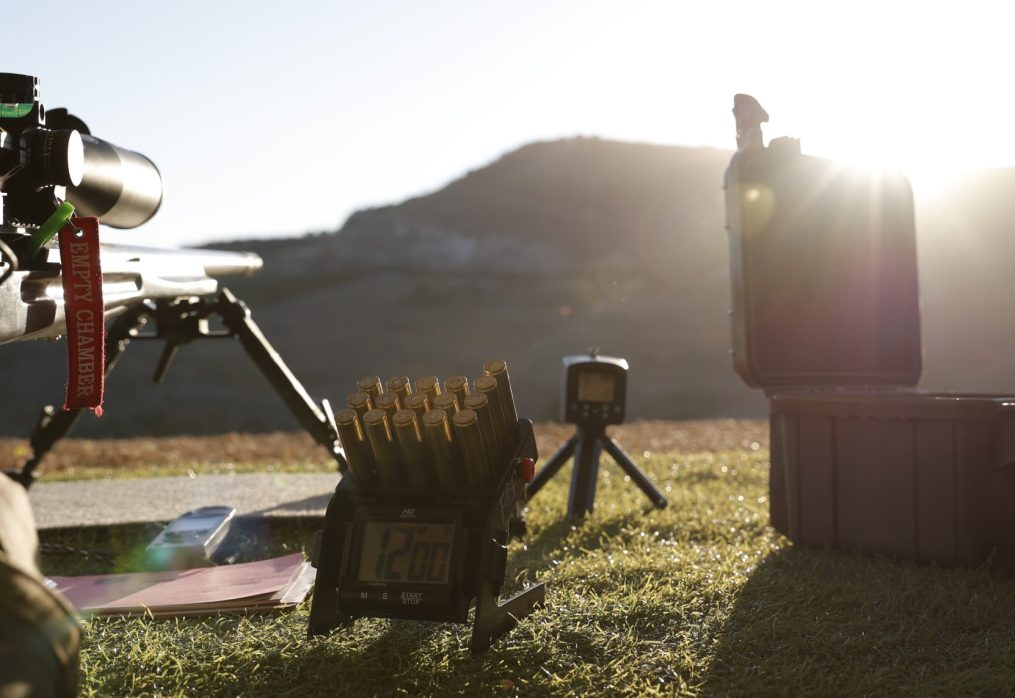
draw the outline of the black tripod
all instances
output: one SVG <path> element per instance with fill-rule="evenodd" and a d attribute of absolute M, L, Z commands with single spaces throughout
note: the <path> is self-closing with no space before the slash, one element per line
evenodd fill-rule
<path fill-rule="evenodd" d="M 574 464 L 568 506 L 568 518 L 579 518 L 593 511 L 601 450 L 605 449 L 615 461 L 652 502 L 658 508 L 665 508 L 669 502 L 654 486 L 647 477 L 633 462 L 616 440 L 606 435 L 604 425 L 584 425 L 578 424 L 574 435 L 555 453 L 527 486 L 528 498 L 532 498 L 560 469 L 574 455 Z"/>

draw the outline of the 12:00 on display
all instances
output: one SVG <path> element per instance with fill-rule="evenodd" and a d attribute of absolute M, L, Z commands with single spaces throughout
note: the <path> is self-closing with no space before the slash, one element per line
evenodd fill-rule
<path fill-rule="evenodd" d="M 429 523 L 390 521 L 366 521 L 362 527 L 362 543 L 358 579 L 362 582 L 381 582 L 411 584 L 448 584 L 455 528 L 452 523 Z"/>

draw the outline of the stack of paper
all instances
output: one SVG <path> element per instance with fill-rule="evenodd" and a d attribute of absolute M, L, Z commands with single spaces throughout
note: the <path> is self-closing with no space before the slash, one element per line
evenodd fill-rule
<path fill-rule="evenodd" d="M 74 607 L 88 615 L 124 615 L 149 614 L 160 617 L 201 615 L 220 612 L 257 611 L 292 607 L 305 598 L 313 583 L 314 569 L 297 554 L 257 562 L 175 571 L 71 577 L 51 577 L 57 589 Z"/>

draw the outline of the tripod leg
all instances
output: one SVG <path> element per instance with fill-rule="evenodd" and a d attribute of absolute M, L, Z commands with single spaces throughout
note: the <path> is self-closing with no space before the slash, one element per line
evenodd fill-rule
<path fill-rule="evenodd" d="M 633 462 L 616 440 L 608 437 L 603 437 L 602 442 L 605 449 L 632 480 L 654 504 L 658 508 L 665 508 L 668 503 L 667 499 L 658 491 L 648 478 Z"/>
<path fill-rule="evenodd" d="M 577 435 L 573 435 L 547 462 L 544 466 L 535 476 L 531 482 L 527 485 L 526 492 L 527 499 L 531 499 L 543 486 L 548 481 L 554 476 L 573 454 L 578 440 Z"/>
<path fill-rule="evenodd" d="M 568 506 L 568 517 L 573 518 L 580 518 L 593 511 L 601 450 L 602 439 L 583 435 L 579 429 L 578 442 L 575 451 L 574 467 Z"/>
<path fill-rule="evenodd" d="M 27 489 L 35 479 L 35 471 L 45 456 L 75 425 L 84 411 L 79 409 L 64 411 L 58 411 L 50 405 L 43 409 L 42 414 L 30 438 L 32 457 L 24 464 L 19 472 L 11 475 Z M 105 346 L 105 367 L 104 374 L 107 379 L 130 342 L 132 334 L 147 321 L 147 316 L 153 309 L 146 303 L 137 306 L 118 318 L 110 327 L 107 334 Z"/>

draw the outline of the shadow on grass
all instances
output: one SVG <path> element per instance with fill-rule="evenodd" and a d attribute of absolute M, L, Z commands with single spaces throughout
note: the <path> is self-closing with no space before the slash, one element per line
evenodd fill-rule
<path fill-rule="evenodd" d="M 982 695 L 1011 694 L 1015 661 L 1010 650 L 1015 644 L 1015 580 L 984 570 L 947 569 L 844 552 L 795 546 L 773 552 L 752 572 L 738 593 L 728 617 L 720 626 L 717 645 L 703 684 L 705 694 L 742 695 L 777 694 L 857 695 L 861 694 Z"/>
<path fill-rule="evenodd" d="M 559 520 L 537 530 L 522 540 L 522 545 L 513 547 L 509 565 L 536 575 L 567 560 L 583 556 L 588 551 L 601 549 L 606 541 L 615 539 L 625 531 L 640 531 L 649 513 L 655 510 L 650 504 L 639 510 L 633 510 L 605 517 L 597 516 L 580 519 L 570 519 L 562 512 Z M 524 579 L 536 579 L 525 574 Z"/>
<path fill-rule="evenodd" d="M 41 548 L 40 567 L 45 575 L 87 575 L 138 571 L 142 569 L 144 548 L 163 528 L 157 524 L 131 524 L 118 526 L 87 527 L 43 530 L 39 532 Z"/>

